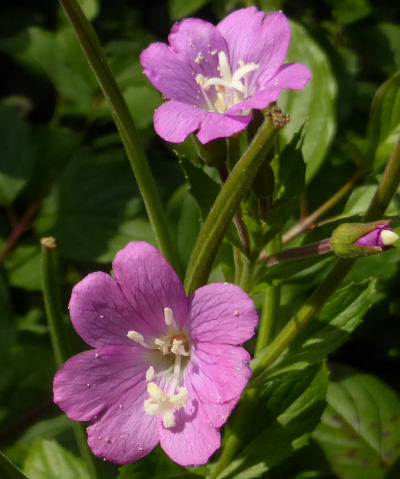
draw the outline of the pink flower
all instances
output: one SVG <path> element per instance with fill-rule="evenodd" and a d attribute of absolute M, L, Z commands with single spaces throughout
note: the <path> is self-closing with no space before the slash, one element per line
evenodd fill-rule
<path fill-rule="evenodd" d="M 246 128 L 252 118 L 251 109 L 263 109 L 277 100 L 282 89 L 303 89 L 312 75 L 306 66 L 296 63 L 283 65 L 290 41 L 290 30 L 288 20 L 280 11 L 267 15 L 253 7 L 236 11 L 229 15 L 216 26 L 203 20 L 188 18 L 174 25 L 169 36 L 169 46 L 160 42 L 152 44 L 142 52 L 140 60 L 145 74 L 151 82 L 169 100 L 157 109 L 154 116 L 155 131 L 165 140 L 176 143 L 182 142 L 191 133 L 198 129 L 197 137 L 202 144 L 221 137 L 228 137 Z"/>
<path fill-rule="evenodd" d="M 378 225 L 373 229 L 364 235 L 357 239 L 354 243 L 356 245 L 368 248 L 378 248 L 385 249 L 390 246 L 398 240 L 398 236 L 388 225 L 388 221 Z"/>
<path fill-rule="evenodd" d="M 182 465 L 204 464 L 220 445 L 219 429 L 226 421 L 251 375 L 248 365 L 249 355 L 240 345 L 252 336 L 257 322 L 257 314 L 250 298 L 236 285 L 225 283 L 217 283 L 204 286 L 187 297 L 177 275 L 156 248 L 144 242 L 133 242 L 117 253 L 113 263 L 114 278 L 103 272 L 91 273 L 74 287 L 69 307 L 72 322 L 76 331 L 93 349 L 74 356 L 57 372 L 54 381 L 54 401 L 74 420 L 92 422 L 88 429 L 88 442 L 94 454 L 120 464 L 132 462 L 149 453 L 159 442 L 166 453 L 176 462 Z"/>

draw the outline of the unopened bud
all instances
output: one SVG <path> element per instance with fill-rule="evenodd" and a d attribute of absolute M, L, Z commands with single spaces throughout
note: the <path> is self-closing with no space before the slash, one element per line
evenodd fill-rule
<path fill-rule="evenodd" d="M 334 252 L 340 257 L 349 258 L 353 258 L 361 256 L 366 256 L 380 252 L 391 247 L 391 245 L 397 241 L 399 237 L 389 226 L 391 220 L 381 221 L 366 224 L 348 223 L 341 224 L 333 233 L 330 242 Z"/>

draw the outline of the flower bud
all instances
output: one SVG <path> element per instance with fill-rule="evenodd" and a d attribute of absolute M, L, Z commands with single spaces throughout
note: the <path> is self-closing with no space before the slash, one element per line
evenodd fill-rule
<path fill-rule="evenodd" d="M 333 231 L 330 243 L 336 255 L 345 258 L 353 258 L 361 256 L 366 256 L 381 252 L 391 246 L 399 237 L 392 229 L 388 227 L 390 220 L 381 220 L 376 222 L 364 224 L 360 223 L 346 223 L 342 224 Z"/>

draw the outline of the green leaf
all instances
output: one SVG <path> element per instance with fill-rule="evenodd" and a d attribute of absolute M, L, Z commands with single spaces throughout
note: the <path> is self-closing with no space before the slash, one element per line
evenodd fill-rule
<path fill-rule="evenodd" d="M 399 446 L 400 440 L 400 401 L 397 394 L 374 376 L 358 373 L 353 370 L 345 369 L 339 369 L 336 378 L 329 383 L 327 398 L 328 404 L 321 420 L 313 435 L 323 450 L 336 475 L 344 479 L 382 479 L 390 467 L 399 458 L 400 452 Z"/>
<path fill-rule="evenodd" d="M 377 91 L 372 102 L 367 134 L 369 149 L 368 161 L 369 161 L 368 167 L 372 168 L 373 172 L 381 171 L 388 161 L 400 134 L 400 72 L 397 72 L 386 81 Z"/>
<path fill-rule="evenodd" d="M 88 65 L 73 31 L 67 24 L 54 33 L 38 27 L 31 27 L 15 36 L 1 41 L 0 49 L 31 69 L 48 78 L 54 85 L 63 101 L 60 105 L 60 114 L 83 114 L 91 112 L 98 89 L 96 81 Z"/>
<path fill-rule="evenodd" d="M 297 23 L 291 21 L 291 30 L 292 34 L 289 51 L 286 58 L 286 62 L 298 62 L 307 66 L 312 71 L 312 78 L 303 91 L 286 90 L 281 93 L 278 103 L 285 113 L 289 113 L 291 120 L 282 130 L 282 137 L 287 143 L 306 119 L 304 144 L 302 148 L 304 159 L 307 165 L 306 180 L 308 181 L 314 176 L 325 159 L 336 130 L 336 117 L 335 113 L 337 86 L 326 54 L 317 43 L 313 40 L 304 27 Z"/>
<path fill-rule="evenodd" d="M 200 228 L 199 208 L 195 200 L 190 194 L 185 185 L 183 185 L 174 193 L 169 201 L 167 208 L 167 215 L 176 245 L 176 251 L 178 251 L 179 259 L 184 270 L 186 269 L 190 256 L 192 250 L 199 232 Z"/>
<path fill-rule="evenodd" d="M 182 155 L 179 155 L 179 162 L 183 170 L 187 184 L 188 189 L 190 193 L 196 201 L 200 209 L 201 219 L 204 220 L 207 216 L 209 211 L 213 205 L 216 198 L 220 190 L 220 186 L 209 176 L 205 172 L 202 166 L 196 166 Z"/>
<path fill-rule="evenodd" d="M 33 167 L 33 156 L 28 125 L 12 110 L 0 105 L 0 149 L 1 153 L 0 160 L 0 205 L 9 205 L 15 200 L 28 181 Z"/>
<path fill-rule="evenodd" d="M 307 441 L 307 436 L 316 425 L 325 406 L 325 397 L 328 380 L 328 374 L 326 366 L 322 364 L 293 369 L 280 372 L 269 378 L 257 388 L 261 389 L 260 398 L 255 410 L 251 428 L 252 439 L 248 441 L 246 446 L 219 477 L 223 479 L 248 479 L 259 477 L 265 472 L 280 462 Z"/>
<path fill-rule="evenodd" d="M 335 18 L 340 22 L 346 24 L 358 21 L 359 20 L 368 16 L 372 13 L 372 8 L 368 0 L 328 0 L 328 2 L 332 7 L 332 13 Z"/>
<path fill-rule="evenodd" d="M 67 450 L 63 448 L 55 441 L 43 440 L 38 440 L 31 449 L 25 461 L 23 469 L 30 479 L 91 479 L 83 461 Z"/>
<path fill-rule="evenodd" d="M 198 479 L 199 475 L 195 473 L 191 473 L 186 469 L 176 464 L 158 447 L 144 458 L 132 464 L 122 466 L 117 479 Z"/>
<path fill-rule="evenodd" d="M 169 0 L 169 11 L 171 19 L 175 20 L 180 19 L 189 15 L 195 12 L 205 5 L 211 1 L 209 0 Z"/>
<path fill-rule="evenodd" d="M 7 284 L 0 274 L 0 356 L 2 363 L 5 361 L 11 348 L 15 344 L 16 338 L 16 330 L 14 320 L 14 313 L 12 308 L 10 295 Z"/>
<path fill-rule="evenodd" d="M 116 252 L 128 242 L 134 240 L 154 241 L 149 223 L 145 216 L 144 207 L 129 167 L 122 155 L 123 150 L 113 148 L 91 152 L 85 149 L 81 150 L 67 166 L 43 204 L 35 226 L 37 233 L 41 236 L 56 236 L 59 253 L 72 260 L 107 262 L 112 260 Z"/>
<path fill-rule="evenodd" d="M 40 245 L 38 241 L 34 244 L 22 244 L 16 247 L 7 257 L 5 261 L 5 267 L 7 271 L 9 283 L 14 287 L 20 288 L 32 291 L 40 291 L 42 288 L 41 277 L 40 254 Z"/>
<path fill-rule="evenodd" d="M 28 479 L 17 466 L 15 466 L 0 450 L 0 477 L 3 479 Z"/>
<path fill-rule="evenodd" d="M 374 299 L 376 281 L 373 279 L 359 283 L 352 283 L 337 291 L 334 294 L 325 304 L 317 316 L 310 321 L 293 343 L 282 363 L 278 364 L 277 368 L 282 368 L 286 364 L 291 364 L 303 362 L 307 364 L 317 363 L 341 346 L 345 342 L 348 340 L 351 334 L 361 322 L 363 317 L 370 307 Z"/>

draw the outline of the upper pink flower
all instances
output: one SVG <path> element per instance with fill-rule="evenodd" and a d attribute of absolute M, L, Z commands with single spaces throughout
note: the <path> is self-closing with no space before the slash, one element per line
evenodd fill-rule
<path fill-rule="evenodd" d="M 298 63 L 282 65 L 288 50 L 290 39 L 290 27 L 287 19 L 280 11 L 267 15 L 253 7 L 235 11 L 215 26 L 209 22 L 190 18 L 174 25 L 169 36 L 169 45 L 160 42 L 151 44 L 141 55 L 140 59 L 145 74 L 151 82 L 169 100 L 157 109 L 154 116 L 155 131 L 165 140 L 176 143 L 182 142 L 191 133 L 198 129 L 197 137 L 202 144 L 221 137 L 228 137 L 244 129 L 252 119 L 251 109 L 263 109 L 277 100 L 282 89 L 303 89 L 311 76 L 309 69 Z"/>
<path fill-rule="evenodd" d="M 86 343 L 95 348 L 72 357 L 57 373 L 54 380 L 54 400 L 71 419 L 92 422 L 88 429 L 88 442 L 94 454 L 120 464 L 132 462 L 146 455 L 160 442 L 163 449 L 174 461 L 182 465 L 196 465 L 205 463 L 221 443 L 219 429 L 226 421 L 251 375 L 248 364 L 249 354 L 240 345 L 252 336 L 257 322 L 257 314 L 250 298 L 236 285 L 225 283 L 208 284 L 187 297 L 177 275 L 156 248 L 144 242 L 130 243 L 116 255 L 113 264 L 114 278 L 103 272 L 91 273 L 74 287 L 69 307 L 73 327 Z"/>

